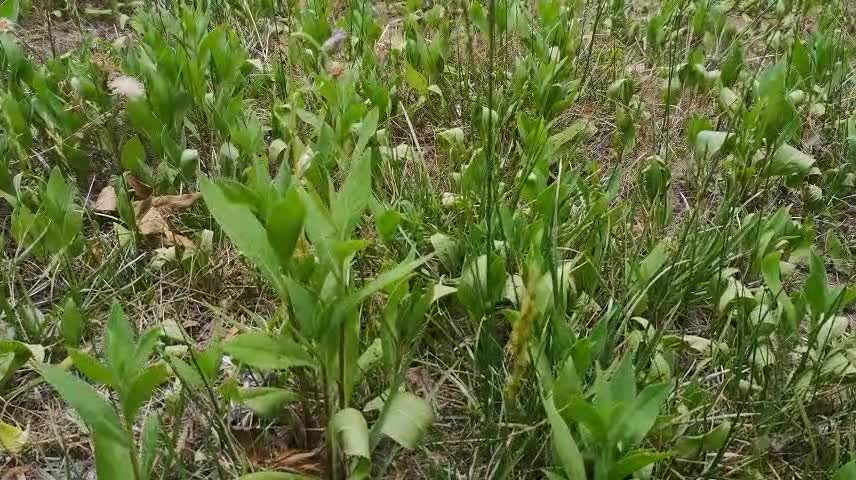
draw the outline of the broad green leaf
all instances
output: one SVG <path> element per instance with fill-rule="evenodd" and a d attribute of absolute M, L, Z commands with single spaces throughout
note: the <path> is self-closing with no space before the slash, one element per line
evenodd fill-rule
<path fill-rule="evenodd" d="M 671 390 L 671 386 L 667 383 L 647 385 L 639 394 L 635 401 L 627 406 L 620 418 L 612 424 L 610 436 L 616 439 L 622 439 L 628 447 L 636 445 L 643 440 L 655 423 L 661 409 Z"/>
<path fill-rule="evenodd" d="M 332 204 L 331 212 L 333 221 L 343 238 L 347 238 L 367 207 L 371 191 L 371 156 L 365 154 L 351 162 L 351 169 L 335 200 Z"/>
<path fill-rule="evenodd" d="M 76 349 L 68 349 L 68 354 L 76 368 L 87 377 L 90 381 L 104 385 L 114 385 L 113 375 L 109 368 L 105 366 L 91 355 L 83 351 Z"/>
<path fill-rule="evenodd" d="M 575 396 L 582 394 L 582 382 L 580 378 L 572 355 L 569 355 L 564 363 L 560 372 L 553 385 L 552 392 L 554 405 L 561 412 L 565 410 Z"/>
<path fill-rule="evenodd" d="M 426 94 L 429 86 L 427 79 L 420 73 L 409 63 L 405 62 L 405 67 L 404 78 L 408 85 L 422 95 Z"/>
<path fill-rule="evenodd" d="M 709 432 L 701 435 L 689 436 L 686 435 L 679 438 L 674 447 L 676 454 L 682 458 L 692 459 L 702 454 L 717 451 L 725 445 L 730 433 L 732 425 L 730 421 L 724 421 Z"/>
<path fill-rule="evenodd" d="M 24 431 L 15 426 L 0 421 L 0 453 L 9 454 L 15 454 L 21 451 L 22 448 L 27 445 L 29 437 L 28 431 Z"/>
<path fill-rule="evenodd" d="M 130 460 L 130 451 L 127 445 L 115 441 L 109 436 L 96 431 L 92 435 L 95 451 L 96 478 L 101 479 L 135 479 L 134 468 Z"/>
<path fill-rule="evenodd" d="M 816 162 L 814 158 L 787 144 L 783 144 L 775 153 L 770 160 L 770 166 L 766 173 L 772 176 L 781 175 L 785 176 L 790 175 L 807 175 Z"/>
<path fill-rule="evenodd" d="M 298 239 L 300 234 L 305 215 L 305 211 L 299 195 L 296 189 L 290 189 L 283 198 L 275 202 L 268 210 L 265 222 L 267 235 L 271 245 L 279 256 L 280 265 L 285 266 L 289 264 Z"/>
<path fill-rule="evenodd" d="M 223 344 L 223 350 L 236 360 L 253 367 L 266 370 L 285 369 L 301 366 L 311 367 L 315 365 L 311 357 L 295 341 L 282 337 L 275 337 L 267 333 L 256 331 L 241 334 L 229 340 Z"/>
<path fill-rule="evenodd" d="M 481 318 L 494 305 L 505 286 L 505 268 L 501 256 L 489 262 L 487 255 L 482 255 L 469 263 L 464 269 L 459 280 L 457 296 L 472 318 Z"/>
<path fill-rule="evenodd" d="M 587 477 L 583 458 L 568 426 L 557 411 L 552 398 L 543 398 L 543 402 L 551 428 L 551 440 L 554 453 L 557 457 L 566 475 L 569 479 L 580 480 L 586 480 Z"/>
<path fill-rule="evenodd" d="M 353 408 L 346 408 L 336 413 L 331 420 L 330 427 L 333 433 L 340 436 L 343 451 L 350 456 L 357 456 L 370 459 L 369 432 L 366 421 L 361 412 Z"/>
<path fill-rule="evenodd" d="M 279 284 L 279 274 L 281 267 L 278 254 L 269 241 L 267 233 L 261 224 L 247 207 L 229 200 L 218 186 L 205 177 L 199 177 L 199 186 L 208 208 L 223 230 L 241 252 L 246 256 L 277 285 Z"/>
<path fill-rule="evenodd" d="M 667 454 L 643 450 L 636 450 L 628 454 L 621 459 L 610 468 L 607 476 L 608 480 L 623 480 L 627 478 L 635 472 L 651 464 L 669 457 Z"/>
<path fill-rule="evenodd" d="M 68 346 L 78 346 L 80 343 L 85 322 L 83 314 L 78 307 L 72 297 L 68 297 L 64 303 L 62 309 L 61 326 L 63 339 Z"/>
<path fill-rule="evenodd" d="M 112 305 L 105 334 L 104 347 L 107 360 L 107 365 L 113 374 L 113 378 L 120 382 L 128 380 L 126 375 L 139 366 L 131 364 L 133 355 L 136 348 L 136 339 L 125 314 L 118 302 L 114 301 Z"/>
<path fill-rule="evenodd" d="M 608 380 L 602 384 L 597 389 L 597 395 L 595 400 L 595 404 L 603 413 L 617 405 L 622 404 L 626 407 L 633 403 L 636 398 L 636 387 L 635 370 L 632 361 L 632 353 L 626 354 Z"/>
<path fill-rule="evenodd" d="M 549 137 L 549 142 L 553 148 L 558 149 L 570 142 L 572 143 L 578 139 L 584 140 L 593 136 L 597 133 L 597 129 L 592 121 L 588 119 L 582 119 L 574 122 L 561 131 Z"/>
<path fill-rule="evenodd" d="M 290 277 L 285 277 L 284 281 L 289 300 L 294 314 L 301 327 L 301 333 L 310 338 L 316 338 L 320 333 L 320 326 L 316 320 L 318 308 L 318 299 L 315 294 L 295 280 Z"/>
<path fill-rule="evenodd" d="M 126 141 L 122 147 L 121 154 L 121 164 L 123 168 L 139 176 L 143 179 L 147 179 L 149 177 L 146 162 L 145 150 L 139 138 L 135 136 Z"/>
<path fill-rule="evenodd" d="M 412 449 L 416 447 L 419 441 L 425 434 L 433 421 L 433 412 L 429 403 L 409 392 L 403 391 L 393 394 L 387 413 L 380 428 L 381 432 L 392 439 L 405 448 Z"/>
<path fill-rule="evenodd" d="M 843 466 L 834 473 L 831 480 L 851 480 L 856 479 L 856 459 Z"/>
<path fill-rule="evenodd" d="M 6 18 L 13 22 L 17 22 L 20 14 L 21 8 L 21 0 L 3 0 L 0 3 L 0 17 Z"/>
<path fill-rule="evenodd" d="M 123 427 L 120 418 L 106 400 L 92 387 L 78 378 L 71 375 L 58 367 L 50 365 L 44 365 L 41 372 L 46 381 L 52 385 L 69 404 L 73 407 L 95 435 L 103 438 L 104 442 L 125 447 L 130 445 L 128 436 Z"/>
<path fill-rule="evenodd" d="M 377 108 L 373 108 L 362 120 L 359 125 L 358 132 L 358 139 L 352 154 L 351 160 L 349 165 L 353 168 L 353 165 L 365 156 L 364 151 L 371 137 L 375 135 L 379 117 L 379 113 Z"/>
<path fill-rule="evenodd" d="M 133 381 L 128 391 L 121 395 L 125 418 L 134 419 L 138 410 L 145 402 L 151 398 L 156 388 L 165 382 L 169 377 L 169 370 L 165 364 L 158 363 L 142 371 Z"/>
<path fill-rule="evenodd" d="M 141 440 L 141 471 L 143 480 L 147 480 L 151 479 L 154 465 L 158 450 L 158 442 L 161 430 L 161 426 L 159 416 L 155 413 L 150 413 L 143 424 Z"/>
<path fill-rule="evenodd" d="M 455 274 L 459 271 L 462 258 L 462 252 L 458 243 L 450 237 L 441 233 L 435 233 L 430 237 L 430 241 L 438 258 L 449 273 Z"/>
<path fill-rule="evenodd" d="M 240 398 L 242 403 L 259 415 L 266 417 L 272 417 L 279 413 L 284 405 L 292 402 L 300 398 L 298 394 L 286 389 L 271 387 L 249 387 L 239 389 Z"/>
<path fill-rule="evenodd" d="M 560 415 L 566 419 L 572 420 L 586 427 L 587 429 L 597 441 L 606 441 L 609 431 L 608 423 L 598 410 L 578 394 L 569 400 L 568 403 L 561 408 L 557 405 Z M 554 402 L 556 398 L 554 395 Z"/>
<path fill-rule="evenodd" d="M 704 130 L 698 133 L 694 148 L 695 155 L 700 159 L 714 159 L 719 153 L 726 154 L 735 137 L 733 133 L 725 132 Z"/>

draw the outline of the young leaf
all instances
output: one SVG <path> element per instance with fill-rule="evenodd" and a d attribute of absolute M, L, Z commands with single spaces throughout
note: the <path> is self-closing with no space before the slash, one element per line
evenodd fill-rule
<path fill-rule="evenodd" d="M 370 459 L 369 434 L 368 427 L 366 421 L 361 412 L 353 408 L 346 408 L 336 413 L 331 420 L 330 427 L 333 433 L 340 436 L 343 450 L 348 456 L 357 456 Z"/>
<path fill-rule="evenodd" d="M 223 349 L 236 360 L 258 369 L 270 370 L 283 369 L 299 366 L 311 367 L 315 365 L 311 357 L 294 341 L 281 337 L 274 337 L 264 332 L 255 331 L 241 334 L 223 344 Z"/>
<path fill-rule="evenodd" d="M 428 402 L 406 391 L 393 393 L 387 413 L 380 428 L 382 433 L 391 438 L 405 448 L 412 449 L 416 447 L 420 439 L 425 435 L 433 420 L 433 410 Z"/>

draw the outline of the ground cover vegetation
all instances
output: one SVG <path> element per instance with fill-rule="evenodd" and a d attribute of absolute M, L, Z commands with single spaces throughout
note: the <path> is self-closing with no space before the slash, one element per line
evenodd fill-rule
<path fill-rule="evenodd" d="M 0 12 L 0 479 L 497 479 L 856 479 L 856 256 L 856 3 L 843 0 L 253 0 L 148 1 L 2 0 Z"/>

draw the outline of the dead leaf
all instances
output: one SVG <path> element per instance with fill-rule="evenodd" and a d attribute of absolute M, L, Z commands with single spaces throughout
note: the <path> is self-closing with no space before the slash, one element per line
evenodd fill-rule
<path fill-rule="evenodd" d="M 117 209 L 117 196 L 113 186 L 108 185 L 102 189 L 93 203 L 92 207 L 95 211 L 104 212 L 115 212 Z"/>
<path fill-rule="evenodd" d="M 152 197 L 152 206 L 157 208 L 166 209 L 173 209 L 188 208 L 200 198 L 201 194 L 197 192 L 179 195 L 168 195 Z"/>
<path fill-rule="evenodd" d="M 134 192 L 135 198 L 142 200 L 148 198 L 152 195 L 153 191 L 152 187 L 148 185 L 140 180 L 130 172 L 124 172 L 124 178 L 126 182 L 131 188 Z"/>
<path fill-rule="evenodd" d="M 158 208 L 148 208 L 138 222 L 138 228 L 140 233 L 145 236 L 154 235 L 162 235 L 172 233 L 169 225 Z"/>
<path fill-rule="evenodd" d="M 190 239 L 180 234 L 173 232 L 169 232 L 163 236 L 162 241 L 165 246 L 179 246 L 186 249 L 192 249 L 196 248 L 196 244 Z"/>

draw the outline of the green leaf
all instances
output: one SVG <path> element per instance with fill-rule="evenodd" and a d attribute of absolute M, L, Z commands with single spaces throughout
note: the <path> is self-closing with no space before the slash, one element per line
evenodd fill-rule
<path fill-rule="evenodd" d="M 636 445 L 643 440 L 655 423 L 661 409 L 671 390 L 670 384 L 666 383 L 647 385 L 632 404 L 628 405 L 624 413 L 618 421 L 614 423 L 610 433 L 610 437 L 623 439 L 628 446 Z"/>
<path fill-rule="evenodd" d="M 60 394 L 76 411 L 94 434 L 102 437 L 106 443 L 115 444 L 126 448 L 131 444 L 119 417 L 106 400 L 92 387 L 83 381 L 71 375 L 60 368 L 50 365 L 44 365 L 41 372 L 46 381 L 52 385 Z"/>
<path fill-rule="evenodd" d="M 259 415 L 265 417 L 272 417 L 276 415 L 280 412 L 283 405 L 290 403 L 300 398 L 298 394 L 289 390 L 272 387 L 250 387 L 239 389 L 240 399 L 242 403 Z"/>
<path fill-rule="evenodd" d="M 226 197 L 218 186 L 205 177 L 199 177 L 199 186 L 208 208 L 223 230 L 241 252 L 251 260 L 275 285 L 279 285 L 279 274 L 281 267 L 278 253 L 271 244 L 264 228 L 249 209 L 244 205 L 236 203 Z"/>
<path fill-rule="evenodd" d="M 440 233 L 435 233 L 430 237 L 430 241 L 439 260 L 449 273 L 455 274 L 459 271 L 462 259 L 462 250 L 457 242 L 447 235 Z"/>
<path fill-rule="evenodd" d="M 255 368 L 266 370 L 287 369 L 300 366 L 312 367 L 316 364 L 309 355 L 294 341 L 283 337 L 276 337 L 264 332 L 256 331 L 240 334 L 223 344 L 223 349 L 236 360 Z"/>
<path fill-rule="evenodd" d="M 584 140 L 593 136 L 598 131 L 593 122 L 589 119 L 582 119 L 574 122 L 561 131 L 549 137 L 548 143 L 555 149 L 559 149 L 566 144 L 570 142 L 572 143 L 579 139 Z"/>
<path fill-rule="evenodd" d="M 856 479 L 856 459 L 843 466 L 835 472 L 831 478 L 831 480 L 851 480 Z"/>
<path fill-rule="evenodd" d="M 136 347 L 135 336 L 121 306 L 115 300 L 112 305 L 105 334 L 104 346 L 107 359 L 107 365 L 112 372 L 115 379 L 119 382 L 125 381 L 131 368 L 136 369 L 138 365 L 131 365 L 132 357 Z"/>
<path fill-rule="evenodd" d="M 94 382 L 104 385 L 114 385 L 113 375 L 109 368 L 87 353 L 77 349 L 68 349 L 68 355 L 72 360 L 75 367 L 89 379 Z"/>
<path fill-rule="evenodd" d="M 63 339 L 67 345 L 75 347 L 79 345 L 81 340 L 83 329 L 85 322 L 83 314 L 75 302 L 73 298 L 69 296 L 64 303 L 62 309 L 61 326 Z"/>
<path fill-rule="evenodd" d="M 0 17 L 7 18 L 13 22 L 17 22 L 20 14 L 21 8 L 21 0 L 3 0 L 0 4 Z"/>
<path fill-rule="evenodd" d="M 15 426 L 0 421 L 0 453 L 9 454 L 16 454 L 28 443 L 29 435 L 27 431 L 24 431 Z"/>
<path fill-rule="evenodd" d="M 32 357 L 32 352 L 25 344 L 17 341 L 9 340 L 0 340 L 0 388 L 13 376 L 16 371 Z"/>
<path fill-rule="evenodd" d="M 341 437 L 342 449 L 349 456 L 357 456 L 370 459 L 369 432 L 366 421 L 361 412 L 353 408 L 346 408 L 336 413 L 331 420 L 330 427 L 333 433 Z"/>
<path fill-rule="evenodd" d="M 543 402 L 551 428 L 551 440 L 554 452 L 558 459 L 568 478 L 576 480 L 585 480 L 587 479 L 583 458 L 568 426 L 557 411 L 552 398 L 544 398 Z"/>
<path fill-rule="evenodd" d="M 420 73 L 409 63 L 405 62 L 405 69 L 404 76 L 406 83 L 420 94 L 423 95 L 427 94 L 429 84 L 426 78 Z"/>
<path fill-rule="evenodd" d="M 289 300 L 295 316 L 301 327 L 301 333 L 310 338 L 316 338 L 320 333 L 320 326 L 317 320 L 318 302 L 318 296 L 295 280 L 290 277 L 285 277 L 284 281 Z"/>
<path fill-rule="evenodd" d="M 371 156 L 363 154 L 351 164 L 351 169 L 335 200 L 332 204 L 332 220 L 343 238 L 349 237 L 352 230 L 360 218 L 367 206 L 371 192 Z"/>
<path fill-rule="evenodd" d="M 284 472 L 258 472 L 241 476 L 238 480 L 317 480 L 317 477 L 309 477 L 307 476 Z"/>
<path fill-rule="evenodd" d="M 126 141 L 122 148 L 120 161 L 123 168 L 131 172 L 145 180 L 149 178 L 148 168 L 146 164 L 146 159 L 145 150 L 139 138 L 135 136 Z"/>
<path fill-rule="evenodd" d="M 732 426 L 730 421 L 724 421 L 709 432 L 701 435 L 680 437 L 675 444 L 674 451 L 682 458 L 692 459 L 702 454 L 717 451 L 723 447 L 728 439 Z"/>
<path fill-rule="evenodd" d="M 709 160 L 714 158 L 721 153 L 724 155 L 727 154 L 736 137 L 733 133 L 725 132 L 704 130 L 698 133 L 694 148 L 695 155 L 700 159 L 705 160 Z"/>
<path fill-rule="evenodd" d="M 110 436 L 97 432 L 93 432 L 92 439 L 94 444 L 95 452 L 96 478 L 101 479 L 135 479 L 134 468 L 130 460 L 130 450 L 127 445 L 114 441 Z"/>
<path fill-rule="evenodd" d="M 267 235 L 271 245 L 276 250 L 281 265 L 286 266 L 290 263 L 291 257 L 300 234 L 305 215 L 305 211 L 299 195 L 296 189 L 290 189 L 283 198 L 275 202 L 268 210 L 265 222 Z"/>
<path fill-rule="evenodd" d="M 780 176 L 796 175 L 803 176 L 809 173 L 809 172 L 816 162 L 814 158 L 787 144 L 783 144 L 775 153 L 770 160 L 770 166 L 766 173 L 771 176 Z"/>
<path fill-rule="evenodd" d="M 469 263 L 464 269 L 459 280 L 457 296 L 459 300 L 469 312 L 471 317 L 479 320 L 495 304 L 505 285 L 505 268 L 502 257 L 498 256 L 489 263 L 487 255 L 482 255 Z"/>
<path fill-rule="evenodd" d="M 357 307 L 366 299 L 371 295 L 385 288 L 402 280 L 412 273 L 412 271 L 426 262 L 432 255 L 427 255 L 417 259 L 400 263 L 395 267 L 380 274 L 359 290 L 351 295 L 346 302 L 346 312 Z"/>
<path fill-rule="evenodd" d="M 161 430 L 161 426 L 159 416 L 155 413 L 151 413 L 146 419 L 143 425 L 141 440 L 141 471 L 143 480 L 147 480 L 151 479 L 154 465 L 158 451 L 158 441 Z"/>
<path fill-rule="evenodd" d="M 169 370 L 165 364 L 159 363 L 145 369 L 135 378 L 128 391 L 122 397 L 122 401 L 125 417 L 129 419 L 134 419 L 138 410 L 146 401 L 150 399 L 156 389 L 168 379 L 170 374 Z"/>
<path fill-rule="evenodd" d="M 651 464 L 669 457 L 669 455 L 652 451 L 642 450 L 637 450 L 629 453 L 611 467 L 607 476 L 609 480 L 623 480 L 627 478 L 635 472 Z"/>
<path fill-rule="evenodd" d="M 433 412 L 429 403 L 409 392 L 404 391 L 393 394 L 386 415 L 380 428 L 381 432 L 392 439 L 405 448 L 412 449 L 416 447 L 419 441 L 425 434 L 433 421 Z"/>

